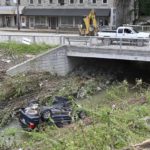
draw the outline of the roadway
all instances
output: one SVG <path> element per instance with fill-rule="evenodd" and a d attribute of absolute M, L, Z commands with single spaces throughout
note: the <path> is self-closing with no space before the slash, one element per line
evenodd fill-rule
<path fill-rule="evenodd" d="M 78 36 L 78 34 L 64 34 L 56 33 L 52 33 L 49 31 L 45 31 L 41 32 L 40 30 L 40 33 L 38 29 L 37 31 L 35 30 L 23 30 L 23 29 L 19 31 L 11 29 L 9 32 L 9 30 L 5 30 L 0 28 L 0 35 L 22 35 L 37 36 L 64 36 L 69 35 L 74 36 Z"/>

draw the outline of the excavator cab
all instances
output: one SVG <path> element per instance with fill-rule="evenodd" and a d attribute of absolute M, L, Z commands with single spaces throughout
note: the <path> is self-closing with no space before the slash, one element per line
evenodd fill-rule
<path fill-rule="evenodd" d="M 97 31 L 98 33 L 98 28 L 96 20 L 96 15 L 94 10 L 91 10 L 89 14 L 87 14 L 89 15 L 82 18 L 82 22 L 80 26 L 79 24 L 79 34 L 82 36 L 87 36 L 85 35 L 89 36 L 93 36 L 96 35 Z"/>

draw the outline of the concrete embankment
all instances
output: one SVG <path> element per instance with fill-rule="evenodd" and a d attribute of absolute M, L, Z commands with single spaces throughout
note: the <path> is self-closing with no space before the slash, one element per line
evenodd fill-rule
<path fill-rule="evenodd" d="M 8 74 L 12 76 L 21 73 L 30 71 L 33 72 L 42 72 L 44 71 L 52 73 L 50 74 L 55 74 L 64 76 L 65 75 L 72 70 L 74 64 L 75 65 L 79 62 L 74 61 L 74 59 L 69 59 L 66 54 L 67 46 L 60 46 L 60 47 L 50 50 L 33 58 L 15 66 L 11 68 L 7 71 L 7 75 Z"/>

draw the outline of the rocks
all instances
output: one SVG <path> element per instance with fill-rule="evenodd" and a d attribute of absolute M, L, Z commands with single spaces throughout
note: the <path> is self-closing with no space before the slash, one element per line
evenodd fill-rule
<path fill-rule="evenodd" d="M 85 88 L 83 87 L 81 87 L 77 94 L 77 98 L 84 98 L 87 94 L 87 92 Z"/>
<path fill-rule="evenodd" d="M 10 63 L 12 61 L 9 59 L 1 59 L 1 61 L 6 63 Z"/>
<path fill-rule="evenodd" d="M 32 58 L 36 56 L 34 55 L 29 54 L 25 55 L 27 58 Z"/>
<path fill-rule="evenodd" d="M 103 89 L 101 87 L 97 87 L 97 91 L 101 91 Z"/>

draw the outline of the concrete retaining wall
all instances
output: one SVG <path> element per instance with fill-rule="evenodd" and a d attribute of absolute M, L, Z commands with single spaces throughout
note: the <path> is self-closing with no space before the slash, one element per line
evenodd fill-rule
<path fill-rule="evenodd" d="M 33 72 L 34 71 L 36 72 L 47 71 L 53 74 L 57 74 L 63 76 L 67 74 L 69 72 L 75 67 L 77 63 L 74 63 L 74 60 L 69 59 L 66 54 L 67 50 L 67 48 L 66 46 L 62 46 L 57 48 L 56 48 L 47 52 L 43 54 L 39 55 L 36 57 L 24 62 L 13 67 L 8 70 L 7 69 L 7 74 L 12 76 L 17 74 L 20 73 L 31 71 Z"/>

